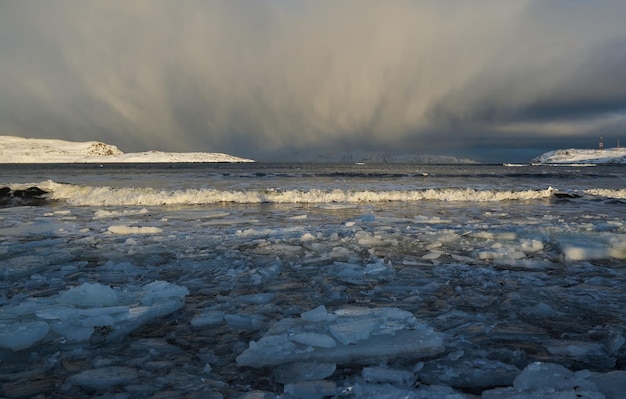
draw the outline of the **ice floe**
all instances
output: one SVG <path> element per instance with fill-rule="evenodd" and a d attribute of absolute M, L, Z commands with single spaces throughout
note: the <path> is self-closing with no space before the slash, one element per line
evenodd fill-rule
<path fill-rule="evenodd" d="M 90 342 L 103 342 L 126 334 L 151 320 L 171 313 L 184 306 L 184 299 L 188 292 L 186 288 L 161 281 L 155 281 L 141 286 L 128 286 L 123 289 L 115 289 L 99 283 L 85 283 L 68 289 L 52 297 L 42 298 L 28 298 L 16 305 L 3 307 L 0 316 L 0 348 L 12 351 L 20 351 L 41 343 L 55 341 L 71 343 Z"/>
<path fill-rule="evenodd" d="M 293 362 L 311 361 L 316 362 L 332 362 L 343 364 L 370 362 L 384 362 L 392 358 L 405 357 L 418 358 L 436 355 L 443 352 L 443 339 L 429 327 L 417 321 L 412 313 L 393 308 L 345 308 L 326 315 L 321 315 L 312 322 L 310 313 L 303 318 L 285 318 L 274 324 L 260 340 L 250 342 L 249 348 L 237 357 L 237 363 L 244 366 L 261 367 L 278 365 Z M 323 306 L 316 312 L 324 312 Z"/>

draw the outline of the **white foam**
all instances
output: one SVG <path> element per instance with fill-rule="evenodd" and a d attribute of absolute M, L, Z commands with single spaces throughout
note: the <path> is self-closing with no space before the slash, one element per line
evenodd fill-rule
<path fill-rule="evenodd" d="M 145 215 L 149 213 L 148 209 L 143 208 L 136 210 L 108 210 L 102 209 L 94 211 L 94 219 L 102 219 L 122 217 L 140 215 Z"/>
<path fill-rule="evenodd" d="M 326 189 L 290 190 L 242 190 L 190 189 L 168 191 L 151 188 L 125 188 L 97 187 L 63 184 L 49 181 L 39 184 L 41 188 L 52 191 L 51 198 L 64 201 L 77 206 L 111 206 L 115 205 L 150 206 L 193 204 L 211 204 L 225 202 L 248 204 L 265 203 L 295 203 L 324 204 L 325 209 L 342 209 L 346 207 L 338 204 L 355 204 L 373 202 L 453 201 L 488 202 L 550 198 L 555 190 L 551 188 L 535 190 L 480 190 L 469 188 L 440 188 L 417 190 L 390 190 L 386 191 Z M 308 215 L 295 215 L 292 220 L 303 220 Z M 107 217 L 115 215 L 104 212 L 95 217 Z"/>
<path fill-rule="evenodd" d="M 584 192 L 589 195 L 599 196 L 603 197 L 619 199 L 626 199 L 626 189 L 601 189 L 588 189 Z"/>

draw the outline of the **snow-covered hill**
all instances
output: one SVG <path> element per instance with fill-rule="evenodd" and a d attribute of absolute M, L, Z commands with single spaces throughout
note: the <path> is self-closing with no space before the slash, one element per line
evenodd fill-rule
<path fill-rule="evenodd" d="M 96 141 L 82 142 L 73 142 L 55 139 L 34 139 L 9 136 L 0 136 L 0 163 L 153 163 L 194 162 L 254 162 L 254 161 L 220 153 L 193 152 L 185 153 L 151 151 L 135 153 L 124 153 L 115 146 Z"/>
<path fill-rule="evenodd" d="M 312 153 L 304 153 L 296 152 L 282 157 L 282 161 L 293 162 L 332 163 L 405 163 L 428 164 L 465 164 L 476 163 L 475 161 L 467 159 L 462 159 L 451 156 L 439 155 L 416 155 L 412 154 L 398 155 L 392 155 L 382 151 L 342 151 L 338 152 Z"/>
<path fill-rule="evenodd" d="M 547 152 L 538 157 L 534 158 L 530 163 L 541 164 L 622 164 L 626 163 L 626 148 L 613 148 L 604 150 L 588 149 L 563 149 Z"/>

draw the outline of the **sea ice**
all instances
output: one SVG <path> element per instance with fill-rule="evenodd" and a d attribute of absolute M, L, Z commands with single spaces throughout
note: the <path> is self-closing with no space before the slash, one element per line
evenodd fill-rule
<path fill-rule="evenodd" d="M 308 362 L 295 362 L 293 363 L 288 363 L 277 366 L 273 371 L 274 378 L 279 382 L 284 384 L 302 381 L 308 381 L 321 380 L 330 376 L 336 371 L 336 363 Z"/>
<path fill-rule="evenodd" d="M 2 260 L 2 267 L 0 271 L 0 278 L 9 279 L 17 279 L 34 275 L 32 274 L 42 273 L 50 268 L 50 266 L 61 264 L 71 258 L 71 255 L 67 253 L 53 253 L 45 256 L 35 255 L 27 255 L 17 256 Z M 2 231 L 4 235 L 6 232 Z"/>
<path fill-rule="evenodd" d="M 84 307 L 93 307 L 112 306 L 117 304 L 118 300 L 118 295 L 111 287 L 96 283 L 84 283 L 76 287 L 73 287 L 66 291 L 60 294 L 57 300 L 60 303 Z"/>
<path fill-rule="evenodd" d="M 190 293 L 186 287 L 183 287 L 163 281 L 154 281 L 143 286 L 143 294 L 141 298 L 141 303 L 145 305 L 152 305 L 156 301 L 171 298 L 183 298 Z"/>
<path fill-rule="evenodd" d="M 161 281 L 156 281 L 140 287 L 126 287 L 122 290 L 97 283 L 85 283 L 68 289 L 52 297 L 44 298 L 28 298 L 17 304 L 3 307 L 3 321 L 0 325 L 0 347 L 14 351 L 30 348 L 38 343 L 60 338 L 64 341 L 80 343 L 87 341 L 97 343 L 126 334 L 152 319 L 169 314 L 181 308 L 184 304 L 184 299 L 188 292 L 187 288 Z"/>
<path fill-rule="evenodd" d="M 114 234 L 124 235 L 127 234 L 155 234 L 163 232 L 162 228 L 150 226 L 135 226 L 117 225 L 113 225 L 108 227 L 108 231 Z"/>
<path fill-rule="evenodd" d="M 459 389 L 486 389 L 494 387 L 511 385 L 516 377 L 521 371 L 513 365 L 504 363 L 498 360 L 488 358 L 486 354 L 469 352 L 463 350 L 450 353 L 446 356 L 426 363 L 423 368 L 419 371 L 419 380 L 424 383 L 431 385 L 444 385 L 453 387 Z"/>
<path fill-rule="evenodd" d="M 287 399 L 320 399 L 332 396 L 334 396 L 337 389 L 335 382 L 322 380 L 320 381 L 304 381 L 286 384 L 284 388 L 284 395 L 280 397 Z"/>
<path fill-rule="evenodd" d="M 607 399 L 603 391 L 610 392 L 615 386 L 614 384 L 605 388 L 596 385 L 591 377 L 592 373 L 588 371 L 573 372 L 561 365 L 551 363 L 533 362 L 526 367 L 515 379 L 512 387 L 491 389 L 482 393 L 482 399 L 525 399 L 529 398 L 546 399 L 567 399 L 571 398 L 590 399 Z"/>
<path fill-rule="evenodd" d="M 254 315 L 232 314 L 227 314 L 223 317 L 229 327 L 236 329 L 250 331 L 260 330 L 265 324 L 260 315 Z"/>
<path fill-rule="evenodd" d="M 321 322 L 329 320 L 333 318 L 327 311 L 326 307 L 323 304 L 313 309 L 302 313 L 301 314 L 301 319 L 305 321 L 314 323 Z"/>
<path fill-rule="evenodd" d="M 128 367 L 118 366 L 97 368 L 83 371 L 70 377 L 67 381 L 70 385 L 75 385 L 96 390 L 104 390 L 118 385 L 127 384 L 137 379 L 138 373 L 136 369 Z"/>
<path fill-rule="evenodd" d="M 343 344 L 346 345 L 354 344 L 362 340 L 367 340 L 372 332 L 382 324 L 379 319 L 374 318 L 372 319 L 364 319 L 344 322 L 340 322 L 328 326 L 329 330 L 334 337 Z"/>
<path fill-rule="evenodd" d="M 548 352 L 556 357 L 560 357 L 569 360 L 573 360 L 598 367 L 609 368 L 615 366 L 615 358 L 608 356 L 605 344 L 598 342 L 589 342 L 569 340 L 551 340 L 544 344 Z"/>
<path fill-rule="evenodd" d="M 238 297 L 238 301 L 248 304 L 264 304 L 269 303 L 272 298 L 274 297 L 274 293 L 257 293 L 259 294 L 254 294 L 242 295 Z"/>
<path fill-rule="evenodd" d="M 413 389 L 402 387 L 397 387 L 390 384 L 371 384 L 364 382 L 357 382 L 353 388 L 354 397 L 361 399 L 470 399 L 470 397 L 451 388 L 446 386 L 422 386 L 417 389 Z M 471 398 L 477 398 L 473 396 Z"/>
<path fill-rule="evenodd" d="M 50 329 L 48 324 L 43 321 L 30 321 L 17 324 L 13 323 L 4 323 L 0 324 L 0 347 L 14 351 L 18 351 L 30 347 L 45 337 Z"/>
<path fill-rule="evenodd" d="M 308 332 L 302 332 L 289 337 L 290 340 L 307 346 L 327 348 L 331 348 L 336 346 L 336 341 L 329 336 L 325 334 L 314 333 Z"/>
<path fill-rule="evenodd" d="M 225 312 L 217 310 L 205 310 L 200 316 L 194 317 L 191 321 L 192 326 L 197 327 L 195 328 L 214 327 L 219 325 L 224 321 Z"/>
<path fill-rule="evenodd" d="M 599 390 L 605 395 L 606 399 L 623 399 L 626 388 L 626 370 L 614 370 L 606 373 L 592 373 L 588 378 L 591 382 L 595 383 Z"/>
<path fill-rule="evenodd" d="M 362 377 L 369 383 L 390 383 L 392 384 L 410 387 L 416 381 L 416 375 L 412 372 L 405 370 L 392 369 L 383 367 L 364 367 L 362 371 Z"/>
<path fill-rule="evenodd" d="M 322 317 L 320 308 L 303 313 L 304 318 L 285 318 L 274 324 L 260 340 L 250 342 L 249 347 L 235 359 L 240 366 L 262 367 L 278 365 L 293 362 L 331 362 L 339 364 L 363 364 L 384 362 L 389 359 L 402 357 L 415 359 L 438 354 L 444 351 L 443 338 L 426 325 L 417 321 L 411 313 L 395 308 L 362 308 L 351 307 L 339 309 L 329 317 Z M 307 339 L 304 344 L 291 339 L 305 333 L 312 333 L 320 335 L 304 337 L 314 337 L 313 343 L 324 343 L 324 346 L 312 346 Z M 330 334 L 338 340 L 335 346 L 330 346 Z M 329 337 L 321 339 L 322 335 Z"/>

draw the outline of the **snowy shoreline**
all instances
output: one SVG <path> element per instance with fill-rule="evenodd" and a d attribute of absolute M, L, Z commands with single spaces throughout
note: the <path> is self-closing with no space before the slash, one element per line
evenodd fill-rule
<path fill-rule="evenodd" d="M 544 165 L 584 165 L 609 164 L 626 164 L 626 148 L 615 148 L 602 150 L 590 149 L 561 149 L 547 152 L 531 160 L 531 164 Z"/>
<path fill-rule="evenodd" d="M 149 151 L 133 153 L 124 153 L 115 146 L 97 141 L 79 142 L 73 142 L 55 139 L 33 139 L 10 136 L 0 136 L 0 162 L 5 164 L 14 163 L 216 163 L 220 162 L 227 163 L 235 163 L 254 162 L 254 160 L 242 158 L 222 153 L 192 152 L 184 153 L 176 152 Z"/>

